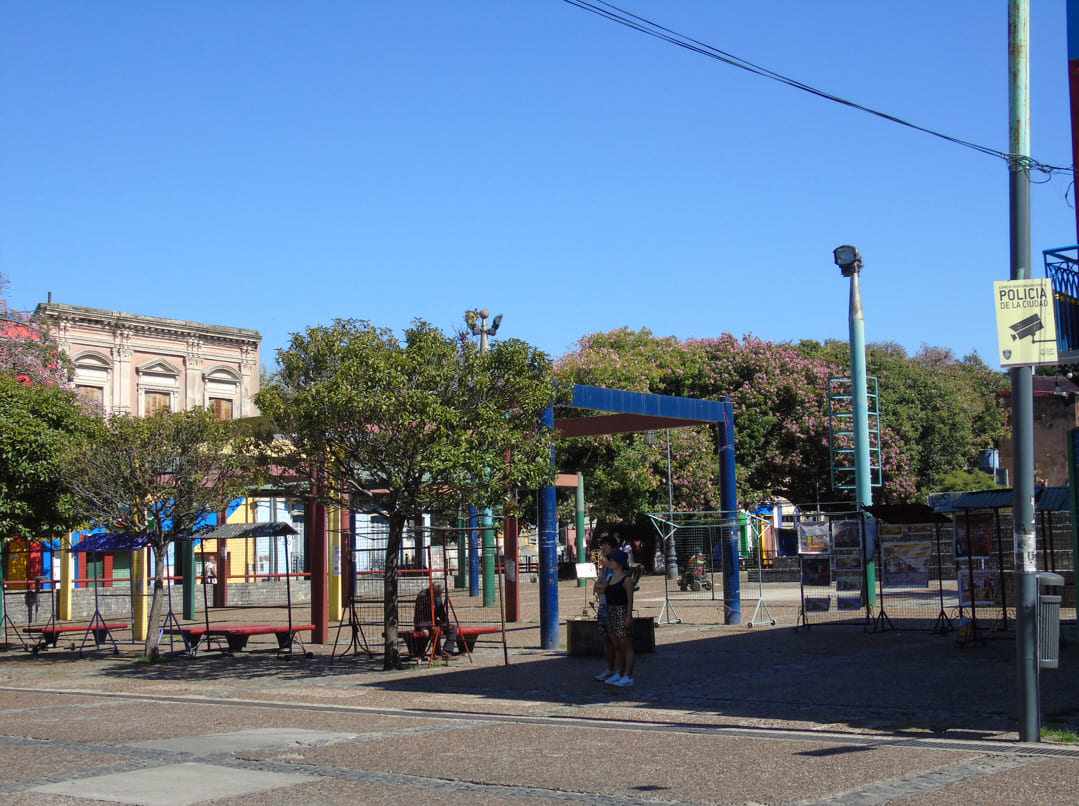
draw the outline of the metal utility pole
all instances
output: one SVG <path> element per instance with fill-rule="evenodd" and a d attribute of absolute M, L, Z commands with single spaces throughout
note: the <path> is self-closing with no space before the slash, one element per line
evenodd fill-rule
<path fill-rule="evenodd" d="M 1024 742 L 1040 742 L 1040 718 L 1037 613 L 1038 601 L 1035 536 L 1032 366 L 1010 368 L 1013 413 L 1014 517 L 1014 548 L 1017 591 L 1016 625 L 1019 737 Z M 1015 280 L 1031 279 L 1030 195 L 1029 22 L 1029 0 L 1010 0 L 1009 4 L 1010 240 L 1010 279 Z"/>
<path fill-rule="evenodd" d="M 863 263 L 858 248 L 844 244 L 834 250 L 834 259 L 844 276 L 850 278 L 849 317 L 849 336 L 853 413 L 856 501 L 864 519 L 866 511 L 872 504 L 872 476 L 870 456 L 867 374 L 866 369 L 864 313 L 860 288 L 860 274 Z M 867 599 L 870 605 L 876 605 L 876 571 L 874 557 L 865 557 Z"/>
<path fill-rule="evenodd" d="M 483 576 L 483 607 L 494 606 L 497 602 L 495 558 L 495 535 L 491 509 L 485 509 L 482 515 L 482 554 Z M 490 313 L 486 308 L 465 317 L 473 335 L 479 335 L 481 355 L 489 351 L 488 337 L 496 335 L 502 319 L 502 314 L 496 315 L 488 327 L 488 318 Z M 480 320 L 478 324 L 474 321 L 477 313 Z"/>

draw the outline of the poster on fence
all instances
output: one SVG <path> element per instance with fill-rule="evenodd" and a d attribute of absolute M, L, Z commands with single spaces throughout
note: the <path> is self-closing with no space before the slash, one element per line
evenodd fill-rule
<path fill-rule="evenodd" d="M 932 541 L 917 541 L 919 542 L 883 543 L 883 566 L 882 583 L 885 588 L 906 587 L 929 587 L 929 564 L 932 552 Z"/>
<path fill-rule="evenodd" d="M 833 532 L 832 536 L 834 549 L 860 549 L 862 544 L 861 537 L 861 522 L 856 520 L 848 520 L 833 522 Z"/>
<path fill-rule="evenodd" d="M 825 521 L 818 521 L 814 522 L 798 522 L 799 554 L 828 554 L 830 550 L 830 536 L 829 523 Z"/>
<path fill-rule="evenodd" d="M 991 570 L 974 570 L 973 575 L 973 604 L 989 606 L 996 604 L 997 586 L 996 576 L 998 572 Z M 972 596 L 970 572 L 964 569 L 959 571 L 958 577 L 959 595 L 959 606 L 971 606 Z"/>
<path fill-rule="evenodd" d="M 828 612 L 830 609 L 831 597 L 804 597 L 804 610 L 806 613 L 813 612 Z"/>
<path fill-rule="evenodd" d="M 976 514 L 965 512 L 960 514 L 955 518 L 954 527 L 954 555 L 957 562 L 968 558 L 979 559 L 989 558 L 994 523 L 992 514 L 988 513 Z"/>
<path fill-rule="evenodd" d="M 837 591 L 842 592 L 861 591 L 863 586 L 863 578 L 862 574 L 837 574 L 835 582 Z"/>
<path fill-rule="evenodd" d="M 835 562 L 835 568 L 837 573 L 845 571 L 849 572 L 854 571 L 861 571 L 862 567 L 862 558 L 860 552 L 851 552 L 847 552 L 839 553 L 838 552 L 833 555 Z"/>
<path fill-rule="evenodd" d="M 802 586 L 829 586 L 831 582 L 831 567 L 829 558 L 802 557 L 801 564 Z"/>

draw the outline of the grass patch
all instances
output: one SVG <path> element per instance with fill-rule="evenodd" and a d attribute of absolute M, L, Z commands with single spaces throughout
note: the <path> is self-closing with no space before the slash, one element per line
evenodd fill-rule
<path fill-rule="evenodd" d="M 1079 743 L 1079 736 L 1075 732 L 1063 729 L 1047 728 L 1043 727 L 1041 731 L 1041 737 L 1046 740 L 1061 743 Z"/>

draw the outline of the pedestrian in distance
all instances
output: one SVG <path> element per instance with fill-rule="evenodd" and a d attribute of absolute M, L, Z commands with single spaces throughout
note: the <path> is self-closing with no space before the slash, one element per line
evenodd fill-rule
<path fill-rule="evenodd" d="M 608 560 L 609 556 L 618 549 L 618 540 L 614 535 L 608 534 L 600 538 L 599 549 L 603 559 L 598 568 L 597 577 L 594 587 L 594 591 L 598 598 L 597 615 L 597 627 L 598 635 L 603 639 L 606 664 L 606 668 L 594 677 L 599 681 L 604 681 L 616 675 L 615 664 L 615 644 L 609 633 L 609 609 L 605 593 L 610 579 L 614 576 L 615 570 Z"/>
<path fill-rule="evenodd" d="M 610 554 L 608 561 L 615 569 L 615 573 L 608 583 L 605 592 L 608 609 L 608 632 L 614 644 L 617 673 L 605 681 L 608 685 L 623 687 L 632 687 L 635 658 L 632 643 L 634 584 L 633 576 L 629 571 L 629 558 L 625 552 L 618 550 Z"/>

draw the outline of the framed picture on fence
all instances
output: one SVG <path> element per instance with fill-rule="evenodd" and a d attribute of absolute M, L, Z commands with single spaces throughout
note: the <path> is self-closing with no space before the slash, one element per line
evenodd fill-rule
<path fill-rule="evenodd" d="M 970 571 L 961 568 L 958 575 L 959 605 L 970 607 L 973 599 L 974 605 L 983 606 L 991 606 L 996 605 L 999 592 L 997 588 L 997 572 L 992 570 L 974 570 L 973 575 L 973 591 L 972 588 Z"/>
<path fill-rule="evenodd" d="M 994 520 L 992 514 L 986 513 L 979 513 L 959 512 L 954 521 L 954 555 L 957 562 L 968 558 L 979 559 L 987 559 L 990 555 L 991 540 L 994 530 Z"/>
<path fill-rule="evenodd" d="M 830 524 L 826 521 L 816 521 L 812 522 L 798 522 L 799 554 L 828 554 L 831 546 L 830 537 Z"/>
<path fill-rule="evenodd" d="M 844 574 L 836 576 L 836 590 L 840 592 L 861 591 L 863 586 L 863 578 L 861 574 Z"/>
<path fill-rule="evenodd" d="M 861 571 L 863 564 L 860 552 L 850 552 L 838 553 L 838 552 L 833 555 L 835 562 L 835 568 L 837 573 L 844 572 Z"/>
<path fill-rule="evenodd" d="M 885 588 L 906 587 L 929 587 L 929 564 L 932 553 L 932 541 L 907 542 L 887 543 L 882 545 L 883 561 L 882 583 Z"/>
<path fill-rule="evenodd" d="M 856 520 L 834 521 L 832 534 L 833 548 L 837 550 L 846 549 L 861 549 L 862 541 L 861 521 Z"/>
<path fill-rule="evenodd" d="M 801 578 L 803 586 L 831 586 L 831 565 L 828 557 L 803 557 L 801 561 Z"/>

